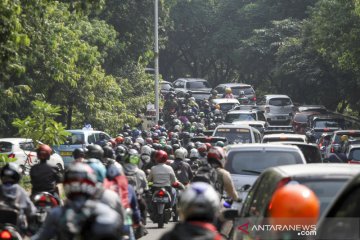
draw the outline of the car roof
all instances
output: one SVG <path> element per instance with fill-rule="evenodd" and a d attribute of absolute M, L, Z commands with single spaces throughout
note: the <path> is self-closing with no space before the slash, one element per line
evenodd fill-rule
<path fill-rule="evenodd" d="M 254 124 L 259 124 L 264 125 L 267 123 L 264 121 L 235 121 L 231 123 L 234 125 L 238 125 L 245 124 L 243 125 Z"/>
<path fill-rule="evenodd" d="M 95 130 L 90 130 L 76 129 L 73 129 L 69 130 L 65 130 L 72 133 L 85 133 L 83 132 L 92 133 L 98 133 L 102 132 L 104 133 L 103 131 Z"/>
<path fill-rule="evenodd" d="M 251 110 L 233 110 L 231 111 L 230 111 L 226 114 L 232 114 L 247 113 L 256 113 L 260 111 L 258 110 L 253 110 L 255 111 Z"/>
<path fill-rule="evenodd" d="M 325 119 L 343 119 L 343 117 L 339 115 L 331 114 L 320 114 L 318 115 L 310 116 L 310 118 L 314 119 L 312 120 L 318 119 L 322 120 L 321 119 L 327 120 Z"/>
<path fill-rule="evenodd" d="M 352 144 L 349 146 L 349 150 L 350 150 L 358 148 L 360 149 L 360 144 Z"/>
<path fill-rule="evenodd" d="M 335 133 L 333 134 L 339 134 L 354 133 L 360 133 L 360 130 L 338 130 L 333 132 Z"/>
<path fill-rule="evenodd" d="M 285 165 L 281 166 L 273 167 L 265 171 L 276 171 L 280 173 L 284 176 L 300 177 L 309 176 L 322 176 L 323 178 L 339 176 L 353 176 L 360 173 L 360 165 L 353 164 L 319 163 L 312 163 L 305 166 L 296 164 L 292 165 Z"/>
<path fill-rule="evenodd" d="M 306 138 L 306 136 L 301 134 L 296 134 L 280 133 L 274 133 L 272 134 L 268 134 L 263 137 L 266 138 Z"/>
<path fill-rule="evenodd" d="M 244 128 L 251 129 L 252 127 L 247 125 L 241 124 L 236 124 L 238 125 L 232 124 L 220 124 L 222 125 L 218 125 L 215 130 L 219 128 Z"/>
<path fill-rule="evenodd" d="M 170 84 L 171 86 L 172 83 L 168 81 L 161 81 L 160 84 Z"/>
<path fill-rule="evenodd" d="M 188 82 L 200 82 L 201 81 L 202 82 L 206 81 L 207 83 L 207 80 L 206 79 L 196 78 L 179 78 L 176 80 L 174 81 L 181 80 Z"/>
<path fill-rule="evenodd" d="M 265 95 L 266 98 L 290 98 L 290 97 L 286 95 L 274 94 L 268 94 L 270 95 Z"/>
<path fill-rule="evenodd" d="M 0 142 L 9 142 L 13 143 L 24 142 L 33 142 L 33 140 L 28 138 L 2 138 L 1 137 Z"/>
<path fill-rule="evenodd" d="M 212 102 L 216 103 L 214 104 L 229 103 L 236 103 L 240 104 L 238 100 L 236 99 L 224 98 L 220 98 L 218 99 L 212 99 Z"/>
<path fill-rule="evenodd" d="M 220 84 L 214 88 L 220 87 L 224 87 L 222 86 L 227 87 L 252 87 L 251 85 L 243 83 L 222 83 L 224 84 Z"/>
<path fill-rule="evenodd" d="M 236 151 L 237 150 L 249 151 L 247 150 L 256 151 L 265 151 L 269 150 L 288 151 L 301 152 L 301 150 L 296 146 L 283 145 L 279 144 L 275 144 L 271 143 L 271 144 L 266 143 L 264 144 L 256 143 L 253 143 L 249 144 L 243 144 L 229 145 L 227 146 L 227 150 L 228 152 L 232 150 Z"/>
<path fill-rule="evenodd" d="M 313 143 L 301 142 L 297 142 L 289 140 L 289 141 L 274 142 L 274 144 L 292 145 L 296 145 L 309 146 L 317 148 L 319 148 L 317 144 Z"/>

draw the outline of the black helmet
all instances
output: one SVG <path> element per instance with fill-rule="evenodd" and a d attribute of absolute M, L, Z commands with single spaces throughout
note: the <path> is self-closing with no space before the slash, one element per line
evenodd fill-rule
<path fill-rule="evenodd" d="M 73 152 L 72 154 L 74 158 L 75 159 L 80 158 L 84 158 L 85 156 L 85 152 L 83 148 L 76 148 Z"/>
<path fill-rule="evenodd" d="M 178 149 L 180 149 L 180 145 L 178 144 L 173 144 L 172 147 L 173 148 L 173 152 L 174 152 Z"/>
<path fill-rule="evenodd" d="M 169 155 L 172 155 L 173 153 L 173 149 L 171 145 L 166 145 L 164 148 L 165 152 Z"/>
<path fill-rule="evenodd" d="M 10 162 L 12 163 L 8 163 L 1 169 L 0 176 L 1 180 L 3 184 L 10 183 L 14 184 L 19 182 L 21 177 L 21 168 L 15 163 Z"/>
<path fill-rule="evenodd" d="M 163 119 L 159 119 L 158 121 L 158 125 L 161 126 L 164 124 L 164 120 Z"/>
<path fill-rule="evenodd" d="M 131 129 L 129 125 L 128 124 L 124 124 L 123 127 L 123 132 L 126 132 Z"/>
<path fill-rule="evenodd" d="M 214 89 L 212 90 L 211 91 L 212 96 L 213 95 L 217 95 L 218 93 L 218 91 Z"/>
<path fill-rule="evenodd" d="M 103 158 L 104 152 L 100 145 L 95 144 L 91 144 L 86 147 L 87 148 L 86 157 L 87 158 L 95 158 L 101 160 Z"/>
<path fill-rule="evenodd" d="M 109 146 L 104 146 L 103 149 L 103 153 L 104 151 L 103 156 L 104 158 L 108 158 L 112 159 L 114 158 L 114 154 L 113 149 Z"/>

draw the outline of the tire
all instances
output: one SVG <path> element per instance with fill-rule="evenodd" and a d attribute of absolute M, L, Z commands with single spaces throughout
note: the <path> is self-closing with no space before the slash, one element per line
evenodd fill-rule
<path fill-rule="evenodd" d="M 174 212 L 173 218 L 173 222 L 178 222 L 178 213 L 176 209 L 176 204 L 173 208 L 173 214 Z"/>
<path fill-rule="evenodd" d="M 158 228 L 163 228 L 164 226 L 164 214 L 159 214 L 158 217 Z"/>

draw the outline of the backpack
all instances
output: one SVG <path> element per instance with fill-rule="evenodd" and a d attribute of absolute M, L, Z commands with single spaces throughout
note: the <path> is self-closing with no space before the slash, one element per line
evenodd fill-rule
<path fill-rule="evenodd" d="M 175 173 L 175 175 L 179 182 L 184 183 L 182 184 L 187 184 L 189 181 L 189 179 L 186 166 L 185 166 L 184 162 L 176 162 L 176 161 L 172 164 L 171 165 Z"/>
<path fill-rule="evenodd" d="M 213 186 L 214 186 L 215 190 L 221 194 L 223 193 L 223 182 L 221 174 L 219 174 L 219 173 L 216 168 L 215 168 L 209 164 L 207 164 L 199 167 L 197 171 L 196 171 L 192 180 L 192 182 L 205 182 Z"/>
<path fill-rule="evenodd" d="M 136 174 L 136 171 L 132 171 L 130 172 L 125 172 L 125 174 L 128 180 L 128 184 L 132 185 L 134 187 L 135 191 L 137 191 L 139 186 L 138 186 Z"/>

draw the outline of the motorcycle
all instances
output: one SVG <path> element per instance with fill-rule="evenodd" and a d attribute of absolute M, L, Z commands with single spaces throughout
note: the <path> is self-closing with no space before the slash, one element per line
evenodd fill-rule
<path fill-rule="evenodd" d="M 21 240 L 23 239 L 17 226 L 18 220 L 18 214 L 19 214 L 16 210 L 10 209 L 1 209 L 0 212 L 0 240 L 10 239 L 13 240 Z"/>
<path fill-rule="evenodd" d="M 36 213 L 36 217 L 34 225 L 35 229 L 39 229 L 42 224 L 45 220 L 48 213 L 51 209 L 55 207 L 60 206 L 60 200 L 58 199 L 52 194 L 48 192 L 40 192 L 33 197 L 33 202 L 37 210 Z"/>

